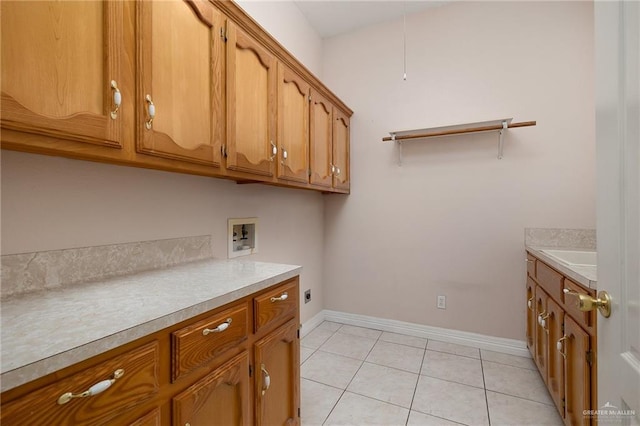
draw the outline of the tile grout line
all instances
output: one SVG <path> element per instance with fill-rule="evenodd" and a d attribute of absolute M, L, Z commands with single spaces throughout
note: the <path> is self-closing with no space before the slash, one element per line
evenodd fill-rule
<path fill-rule="evenodd" d="M 488 420 L 489 426 L 491 426 L 491 417 L 489 409 L 488 397 L 485 378 L 483 361 L 482 356 L 482 352 L 483 351 L 479 350 L 480 359 L 480 363 L 482 372 L 483 382 L 483 387 L 484 389 L 487 414 L 487 418 Z"/>
<path fill-rule="evenodd" d="M 411 415 L 411 411 L 413 410 L 413 405 L 415 397 L 417 390 L 418 384 L 420 380 L 422 368 L 426 357 L 426 353 L 429 340 L 427 339 L 423 353 L 422 361 L 419 368 L 418 375 L 415 386 L 409 409 L 409 411 L 406 422 L 405 421 L 405 426 L 408 425 L 409 420 Z"/>
<path fill-rule="evenodd" d="M 347 391 L 347 389 L 360 370 L 364 364 L 366 359 L 369 355 L 379 340 L 379 339 L 382 334 L 382 330 L 380 334 L 377 339 L 376 337 L 376 342 L 372 346 L 363 360 L 361 360 L 361 363 L 358 369 L 354 374 L 351 379 L 334 405 L 327 416 L 324 420 L 322 424 L 324 425 L 333 412 L 340 401 L 344 395 Z M 340 330 L 338 329 L 336 333 Z M 375 331 L 380 331 L 379 329 Z M 347 334 L 349 333 L 344 333 Z M 364 336 L 359 336 L 362 337 Z"/>

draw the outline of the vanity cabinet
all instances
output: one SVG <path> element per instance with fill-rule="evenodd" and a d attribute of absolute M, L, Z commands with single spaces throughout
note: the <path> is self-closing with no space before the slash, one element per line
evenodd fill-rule
<path fill-rule="evenodd" d="M 0 120 L 2 148 L 125 165 L 232 179 L 242 183 L 258 183 L 341 193 L 349 193 L 349 121 L 352 111 L 236 4 L 227 0 L 104 1 L 85 2 L 10 1 L 1 3 L 0 21 L 2 66 Z M 325 100 L 324 135 L 315 155 L 309 97 L 312 89 Z M 308 178 L 314 170 L 319 178 Z"/>
<path fill-rule="evenodd" d="M 583 415 L 583 411 L 596 409 L 597 405 L 597 388 L 595 384 L 596 370 L 596 357 L 595 312 L 581 312 L 577 307 L 575 295 L 565 293 L 564 289 L 595 296 L 595 292 L 574 282 L 529 252 L 527 258 L 527 279 L 526 283 L 527 303 L 526 337 L 529 349 L 554 402 L 566 425 L 588 425 L 592 423 L 591 418 Z"/>
<path fill-rule="evenodd" d="M 87 360 L 3 393 L 0 411 L 0 424 L 5 425 L 39 425 L 62 424 L 85 425 L 134 425 L 138 426 L 165 425 L 245 425 L 300 424 L 299 285 L 298 276 L 290 279 Z M 92 394 L 82 394 L 91 388 Z"/>
<path fill-rule="evenodd" d="M 0 3 L 1 52 L 2 60 L 0 114 L 3 148 L 11 148 L 63 154 L 86 150 L 93 150 L 111 158 L 121 158 L 124 143 L 122 104 L 124 92 L 132 93 L 125 75 L 123 52 L 124 43 L 123 2 L 117 1 L 94 2 L 4 1 Z"/>

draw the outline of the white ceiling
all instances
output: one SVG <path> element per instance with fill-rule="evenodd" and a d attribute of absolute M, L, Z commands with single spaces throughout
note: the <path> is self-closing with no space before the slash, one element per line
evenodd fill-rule
<path fill-rule="evenodd" d="M 448 1 L 422 0 L 381 0 L 377 1 L 361 0 L 293 0 L 305 16 L 310 24 L 322 38 L 329 37 L 348 32 L 367 26 L 395 19 L 402 17 L 404 13 L 409 14 L 418 12 L 428 8 L 442 5 Z"/>

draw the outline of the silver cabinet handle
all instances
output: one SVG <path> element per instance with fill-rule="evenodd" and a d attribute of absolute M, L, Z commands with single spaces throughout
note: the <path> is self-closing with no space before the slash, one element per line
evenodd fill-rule
<path fill-rule="evenodd" d="M 113 101 L 115 108 L 114 110 L 110 112 L 110 116 L 112 119 L 116 119 L 122 100 L 122 96 L 120 91 L 115 80 L 111 80 L 110 85 L 113 91 Z"/>
<path fill-rule="evenodd" d="M 282 157 L 281 164 L 284 165 L 286 160 L 288 157 L 288 153 L 286 149 L 282 149 Z"/>
<path fill-rule="evenodd" d="M 68 403 L 71 399 L 76 398 L 83 398 L 91 396 L 96 395 L 108 389 L 117 379 L 121 378 L 124 374 L 124 369 L 117 369 L 113 374 L 111 379 L 104 380 L 97 383 L 92 386 L 87 390 L 81 393 L 75 394 L 71 392 L 65 393 L 58 398 L 57 403 L 61 405 Z"/>
<path fill-rule="evenodd" d="M 266 369 L 264 364 L 261 364 L 261 370 L 264 376 L 263 385 L 261 394 L 264 396 L 267 390 L 269 389 L 270 385 L 270 376 L 267 370 Z"/>
<path fill-rule="evenodd" d="M 145 98 L 145 99 L 147 103 L 147 110 L 149 118 L 148 119 L 145 123 L 145 126 L 148 131 L 152 128 L 152 124 L 155 117 L 155 106 L 150 95 L 148 93 Z"/>
<path fill-rule="evenodd" d="M 341 174 L 341 170 L 340 168 L 336 166 L 335 168 L 336 172 L 336 176 L 339 176 Z"/>
<path fill-rule="evenodd" d="M 527 305 L 529 310 L 532 310 L 533 306 L 533 297 L 529 299 L 528 298 Z"/>
<path fill-rule="evenodd" d="M 220 324 L 216 327 L 212 329 L 206 328 L 202 331 L 202 335 L 206 336 L 211 333 L 219 333 L 224 331 L 229 327 L 232 322 L 232 318 L 228 318 L 226 321 Z"/>
<path fill-rule="evenodd" d="M 332 164 L 330 164 L 331 169 L 331 173 L 332 175 L 335 174 L 336 170 L 336 166 Z"/>
<path fill-rule="evenodd" d="M 288 294 L 289 293 L 285 292 L 280 295 L 282 296 L 276 297 L 271 297 L 270 300 L 273 303 L 279 301 L 283 301 L 287 299 L 288 298 Z"/>

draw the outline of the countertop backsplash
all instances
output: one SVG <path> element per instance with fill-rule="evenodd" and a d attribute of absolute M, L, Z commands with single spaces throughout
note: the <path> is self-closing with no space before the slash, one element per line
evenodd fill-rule
<path fill-rule="evenodd" d="M 67 286 L 162 268 L 205 259 L 212 258 L 211 235 L 189 237 L 88 247 L 8 255 L 1 256 L 2 278 L 0 297 L 4 299 L 21 294 Z"/>
<path fill-rule="evenodd" d="M 596 250 L 597 246 L 596 241 L 596 229 L 573 229 L 551 228 L 525 228 L 525 246 L 531 246 L 553 248 L 568 248 L 590 250 Z"/>

